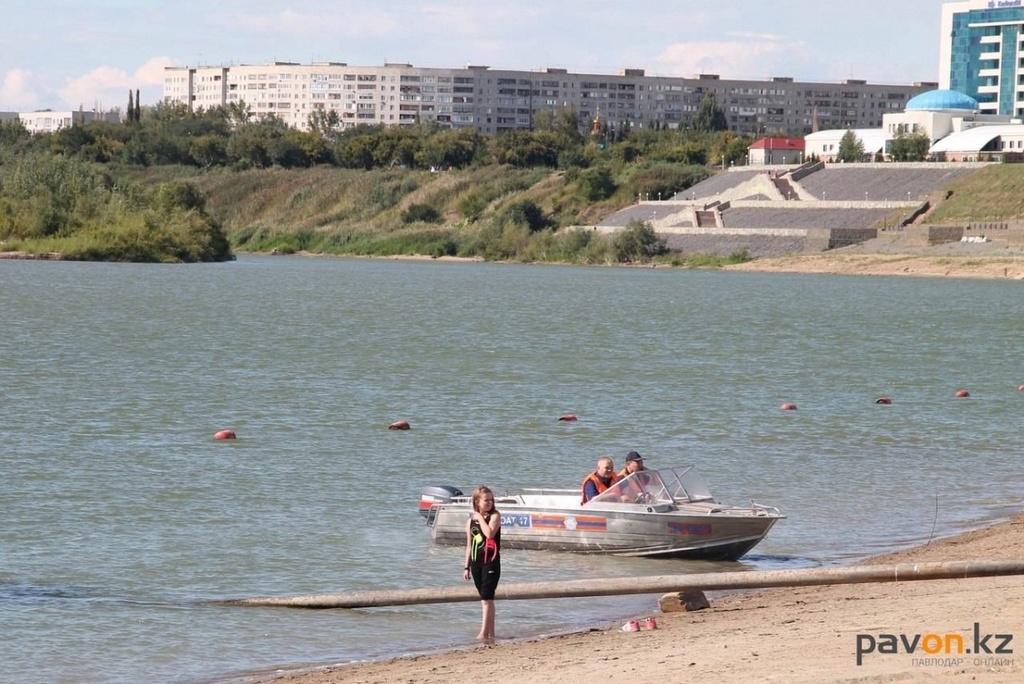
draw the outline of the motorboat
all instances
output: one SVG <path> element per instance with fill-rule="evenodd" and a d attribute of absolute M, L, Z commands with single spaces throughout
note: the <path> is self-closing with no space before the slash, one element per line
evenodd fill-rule
<path fill-rule="evenodd" d="M 495 508 L 501 513 L 501 542 L 503 548 L 548 550 L 611 555 L 712 560 L 738 560 L 761 541 L 777 521 L 785 517 L 777 508 L 752 502 L 747 506 L 729 506 L 716 503 L 706 484 L 692 465 L 683 468 L 645 469 L 629 475 L 586 503 L 582 503 L 581 489 L 524 489 L 515 493 L 495 494 Z M 424 487 L 418 507 L 429 527 L 433 541 L 443 545 L 463 545 L 466 541 L 466 525 L 472 510 L 471 496 L 450 485 Z"/>

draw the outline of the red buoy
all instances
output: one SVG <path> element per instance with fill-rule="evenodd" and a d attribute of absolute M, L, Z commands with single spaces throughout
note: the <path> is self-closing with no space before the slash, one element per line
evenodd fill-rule
<path fill-rule="evenodd" d="M 404 420 L 400 420 L 390 424 L 388 427 L 389 430 L 409 430 L 411 426 L 408 421 Z"/>
<path fill-rule="evenodd" d="M 965 389 L 961 389 L 956 391 L 954 396 L 957 398 L 963 398 L 970 397 L 970 393 L 966 390 Z"/>
<path fill-rule="evenodd" d="M 882 404 L 887 405 L 892 404 L 892 399 L 887 396 L 881 396 L 875 400 L 875 404 Z"/>
<path fill-rule="evenodd" d="M 780 407 L 781 410 L 787 411 L 796 410 L 797 408 L 796 404 L 792 403 L 783 403 Z"/>
<path fill-rule="evenodd" d="M 578 419 L 576 415 L 572 414 L 564 414 L 557 420 L 568 422 L 577 421 Z"/>
<path fill-rule="evenodd" d="M 232 430 L 225 429 L 227 430 L 221 430 L 215 433 L 214 440 L 233 440 L 237 438 L 236 433 Z"/>

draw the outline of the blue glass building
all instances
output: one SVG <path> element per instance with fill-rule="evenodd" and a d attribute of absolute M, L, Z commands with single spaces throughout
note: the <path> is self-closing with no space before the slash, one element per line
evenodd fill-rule
<path fill-rule="evenodd" d="M 942 6 L 942 41 L 940 47 L 940 88 L 963 93 L 978 101 L 980 113 L 1007 116 L 1019 116 L 1024 115 L 1024 25 L 1024 0 L 971 0 L 963 2 L 947 3 Z"/>

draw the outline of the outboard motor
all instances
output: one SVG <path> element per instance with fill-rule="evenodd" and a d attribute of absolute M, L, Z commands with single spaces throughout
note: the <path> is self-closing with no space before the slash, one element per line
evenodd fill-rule
<path fill-rule="evenodd" d="M 463 492 L 456 487 L 449 485 L 436 485 L 425 487 L 421 492 L 421 497 L 419 503 L 419 510 L 421 515 L 427 519 L 428 524 L 432 523 L 432 507 L 437 504 L 442 504 L 451 502 L 453 498 L 464 496 Z"/>

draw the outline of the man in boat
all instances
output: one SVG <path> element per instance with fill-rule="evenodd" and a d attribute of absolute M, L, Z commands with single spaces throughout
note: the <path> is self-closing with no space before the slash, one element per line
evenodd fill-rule
<path fill-rule="evenodd" d="M 582 499 L 581 503 L 585 503 L 607 489 L 619 480 L 619 476 L 615 473 L 613 461 L 609 456 L 601 456 L 597 462 L 597 467 L 595 472 L 589 474 L 584 480 L 582 484 Z"/>
<path fill-rule="evenodd" d="M 618 474 L 619 479 L 624 478 L 638 471 L 645 470 L 643 458 L 637 451 L 631 451 L 626 455 L 625 462 L 625 467 Z"/>
<path fill-rule="evenodd" d="M 645 473 L 635 477 L 627 482 L 620 485 L 620 497 L 623 502 L 634 503 L 640 503 L 649 500 L 649 494 L 645 488 L 651 483 L 651 478 Z M 630 451 L 625 458 L 626 467 L 617 474 L 620 480 L 624 479 L 629 476 L 646 470 L 643 457 L 637 451 Z"/>

